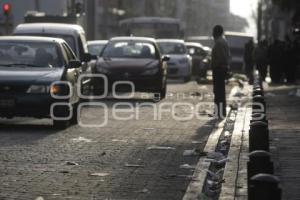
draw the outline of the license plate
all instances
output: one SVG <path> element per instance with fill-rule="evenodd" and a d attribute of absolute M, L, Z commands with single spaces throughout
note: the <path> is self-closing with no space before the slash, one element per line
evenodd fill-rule
<path fill-rule="evenodd" d="M 0 107 L 4 108 L 8 108 L 16 106 L 15 105 L 15 100 L 13 99 L 0 99 Z"/>

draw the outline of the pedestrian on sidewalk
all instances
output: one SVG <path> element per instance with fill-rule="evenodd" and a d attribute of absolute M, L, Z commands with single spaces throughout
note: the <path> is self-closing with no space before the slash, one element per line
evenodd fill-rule
<path fill-rule="evenodd" d="M 259 75 L 262 81 L 265 81 L 267 74 L 269 61 L 268 56 L 268 44 L 267 40 L 263 40 L 259 42 L 257 47 L 255 50 L 254 54 L 256 66 L 257 71 L 258 69 Z"/>
<path fill-rule="evenodd" d="M 284 54 L 284 47 L 282 43 L 282 42 L 277 39 L 269 46 L 268 53 L 268 54 L 270 61 L 270 76 L 273 83 L 277 83 L 277 84 L 281 82 L 283 73 L 283 66 L 285 65 Z"/>
<path fill-rule="evenodd" d="M 298 53 L 296 49 L 296 43 L 292 41 L 289 37 L 286 37 L 285 55 L 286 65 L 284 68 L 285 77 L 287 82 L 287 83 L 292 84 L 296 82 L 297 69 L 298 61 L 297 59 Z"/>
<path fill-rule="evenodd" d="M 244 55 L 245 71 L 248 78 L 249 83 L 252 84 L 253 84 L 253 80 L 254 60 L 254 51 L 255 47 L 254 44 L 253 39 L 251 39 L 245 44 Z"/>
<path fill-rule="evenodd" d="M 224 31 L 222 26 L 220 25 L 216 25 L 213 29 L 213 35 L 215 44 L 212 50 L 212 59 L 211 63 L 213 72 L 213 90 L 215 98 L 214 97 L 215 109 L 215 116 L 219 118 L 220 119 L 222 119 L 226 117 L 226 103 L 225 80 L 229 69 L 230 57 L 230 52 L 228 44 L 224 37 Z"/>

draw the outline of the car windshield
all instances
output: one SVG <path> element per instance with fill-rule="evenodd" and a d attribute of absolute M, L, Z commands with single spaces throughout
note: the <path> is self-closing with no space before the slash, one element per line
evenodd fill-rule
<path fill-rule="evenodd" d="M 93 55 L 100 55 L 100 54 L 105 46 L 104 42 L 103 44 L 88 44 L 88 52 Z"/>
<path fill-rule="evenodd" d="M 157 55 L 155 46 L 151 43 L 150 42 L 138 41 L 111 41 L 103 51 L 102 55 L 103 57 L 124 58 L 147 58 L 152 59 L 156 58 L 156 54 Z"/>
<path fill-rule="evenodd" d="M 75 42 L 74 37 L 73 37 L 69 35 L 58 34 L 50 33 L 52 34 L 46 33 L 38 34 L 32 33 L 28 33 L 30 34 L 24 34 L 27 35 L 36 36 L 40 36 L 51 37 L 64 39 L 71 48 L 76 55 L 77 55 L 76 45 Z"/>
<path fill-rule="evenodd" d="M 185 54 L 187 53 L 186 46 L 185 48 L 184 44 L 180 43 L 170 42 L 159 42 L 158 44 L 160 49 L 163 54 Z"/>
<path fill-rule="evenodd" d="M 59 53 L 58 46 L 53 43 L 45 42 L 11 41 L 0 41 L 0 66 L 9 66 L 7 67 L 13 66 L 46 67 L 52 68 L 55 67 L 63 67 L 63 62 Z"/>

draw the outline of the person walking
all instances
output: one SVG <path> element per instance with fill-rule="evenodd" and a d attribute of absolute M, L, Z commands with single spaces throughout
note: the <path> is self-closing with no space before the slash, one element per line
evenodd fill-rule
<path fill-rule="evenodd" d="M 254 60 L 254 51 L 255 47 L 254 44 L 253 39 L 250 39 L 245 45 L 244 55 L 245 71 L 248 78 L 250 84 L 253 84 L 253 80 Z"/>
<path fill-rule="evenodd" d="M 224 38 L 224 31 L 222 26 L 220 25 L 216 25 L 213 29 L 213 35 L 215 44 L 212 50 L 212 59 L 211 64 L 213 72 L 213 86 L 215 109 L 215 116 L 220 119 L 224 119 L 226 116 L 226 99 L 225 82 L 226 76 L 228 72 L 230 60 L 230 52 L 229 47 L 227 42 Z"/>
<path fill-rule="evenodd" d="M 270 75 L 272 82 L 277 84 L 281 82 L 282 77 L 283 73 L 282 70 L 284 63 L 284 47 L 282 44 L 282 42 L 276 39 L 269 47 L 268 54 L 269 60 L 270 58 Z"/>
<path fill-rule="evenodd" d="M 255 50 L 254 55 L 256 67 L 257 71 L 258 69 L 259 75 L 262 81 L 265 81 L 267 75 L 268 69 L 269 60 L 268 57 L 268 42 L 265 40 L 263 40 L 259 42 L 257 47 Z"/>

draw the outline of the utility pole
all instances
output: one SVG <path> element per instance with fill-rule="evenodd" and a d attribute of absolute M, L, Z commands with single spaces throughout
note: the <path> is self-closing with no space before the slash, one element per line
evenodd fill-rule
<path fill-rule="evenodd" d="M 260 2 L 258 3 L 257 18 L 257 40 L 260 41 L 262 36 L 262 2 Z"/>
<path fill-rule="evenodd" d="M 40 4 L 39 0 L 35 0 L 35 9 L 36 11 L 40 11 Z"/>

